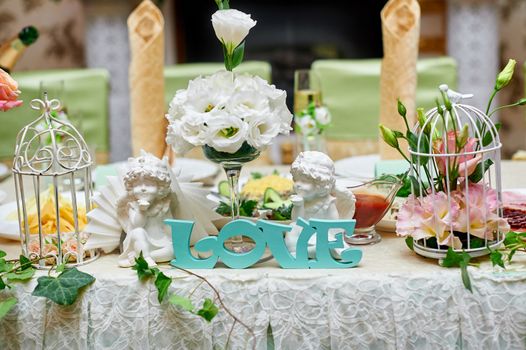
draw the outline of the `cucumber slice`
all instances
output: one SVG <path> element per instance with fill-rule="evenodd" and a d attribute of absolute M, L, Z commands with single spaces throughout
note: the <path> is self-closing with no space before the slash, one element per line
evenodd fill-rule
<path fill-rule="evenodd" d="M 272 209 L 276 209 L 283 205 L 284 201 L 281 197 L 279 193 L 274 189 L 269 187 L 265 190 L 263 200 L 263 207 L 265 208 Z"/>
<path fill-rule="evenodd" d="M 228 181 L 224 180 L 225 181 L 220 181 L 218 185 L 218 191 L 220 195 L 230 198 L 230 191 Z"/>

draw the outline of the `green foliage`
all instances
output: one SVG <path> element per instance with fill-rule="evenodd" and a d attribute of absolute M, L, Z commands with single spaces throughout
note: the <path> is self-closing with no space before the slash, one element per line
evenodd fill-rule
<path fill-rule="evenodd" d="M 469 176 L 469 180 L 474 183 L 478 183 L 483 177 L 485 172 L 489 169 L 492 164 L 493 166 L 493 161 L 490 159 L 486 159 L 485 161 L 478 164 L 477 165 L 474 172 Z"/>
<path fill-rule="evenodd" d="M 263 174 L 259 172 L 251 172 L 251 178 L 254 179 L 259 179 L 263 177 Z"/>
<path fill-rule="evenodd" d="M 508 232 L 505 237 L 504 244 L 505 248 L 508 250 L 507 261 L 510 262 L 517 251 L 522 250 L 526 250 L 526 232 Z"/>
<path fill-rule="evenodd" d="M 219 310 L 217 306 L 215 305 L 211 299 L 207 298 L 206 298 L 201 309 L 197 311 L 197 313 L 196 314 L 200 316 L 209 322 L 216 316 Z"/>
<path fill-rule="evenodd" d="M 239 212 L 240 216 L 252 217 L 253 216 L 259 202 L 252 200 L 240 199 L 240 207 Z M 228 216 L 232 215 L 231 212 L 231 208 L 230 204 L 221 201 L 216 209 L 217 213 L 224 216 Z"/>
<path fill-rule="evenodd" d="M 405 239 L 405 242 L 407 246 L 410 250 L 414 251 L 414 241 L 413 237 L 409 236 L 408 235 Z"/>
<path fill-rule="evenodd" d="M 61 273 L 57 277 L 45 276 L 38 277 L 38 284 L 31 295 L 45 297 L 60 305 L 70 305 L 74 303 L 78 295 L 79 290 L 95 281 L 94 277 L 86 273 L 80 271 L 75 268 L 68 269 Z"/>
<path fill-rule="evenodd" d="M 170 286 L 173 280 L 155 267 L 149 267 L 141 251 L 138 258 L 135 259 L 135 264 L 132 268 L 137 271 L 137 274 L 140 280 L 145 281 L 155 277 L 154 283 L 158 292 L 158 300 L 160 304 L 167 295 Z M 181 296 L 174 293 L 168 297 L 168 302 L 174 305 L 178 306 L 187 311 L 203 318 L 209 322 L 218 313 L 218 307 L 210 299 L 206 299 L 202 308 L 196 311 L 190 299 L 191 298 Z"/>
<path fill-rule="evenodd" d="M 232 55 L 231 64 L 231 70 L 238 66 L 243 61 L 244 55 L 245 41 L 244 41 L 238 45 L 234 50 Z"/>
<path fill-rule="evenodd" d="M 272 210 L 272 219 L 277 220 L 290 220 L 293 206 L 292 204 L 286 205 L 285 204 L 274 210 Z"/>
<path fill-rule="evenodd" d="M 484 146 L 488 146 L 494 139 L 494 137 L 493 130 L 487 130 L 483 137 L 482 144 Z M 498 122 L 499 123 L 495 123 L 495 128 L 497 132 L 501 129 L 502 125 L 502 123 Z"/>
<path fill-rule="evenodd" d="M 178 294 L 172 294 L 169 299 L 169 302 L 174 305 L 178 306 L 187 311 L 193 313 L 195 307 L 194 306 L 189 298 L 177 295 Z"/>
<path fill-rule="evenodd" d="M 1 301 L 0 302 L 0 319 L 1 319 L 16 305 L 18 300 L 14 297 L 10 297 L 6 299 Z"/>
<path fill-rule="evenodd" d="M 442 260 L 442 266 L 450 268 L 453 267 L 460 267 L 462 280 L 465 287 L 467 289 L 472 293 L 472 287 L 469 275 L 467 268 L 471 259 L 470 255 L 465 252 L 464 251 L 460 253 L 456 252 L 449 246 L 446 256 L 446 258 Z"/>
<path fill-rule="evenodd" d="M 500 251 L 496 250 L 491 250 L 488 246 L 488 250 L 490 251 L 490 259 L 492 263 L 492 266 L 496 266 L 497 265 L 503 268 L 505 268 L 503 257 L 503 255 Z"/>

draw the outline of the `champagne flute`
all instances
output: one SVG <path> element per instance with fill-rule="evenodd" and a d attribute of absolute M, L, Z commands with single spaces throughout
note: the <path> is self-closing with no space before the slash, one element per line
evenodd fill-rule
<path fill-rule="evenodd" d="M 315 72 L 308 69 L 300 69 L 295 71 L 294 82 L 294 114 L 297 115 L 306 108 L 313 101 L 317 106 L 321 104 L 321 85 L 319 77 Z"/>

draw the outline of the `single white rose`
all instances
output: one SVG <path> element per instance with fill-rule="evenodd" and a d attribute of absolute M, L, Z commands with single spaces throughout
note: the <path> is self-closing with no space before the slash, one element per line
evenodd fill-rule
<path fill-rule="evenodd" d="M 275 116 L 269 115 L 265 113 L 261 113 L 258 115 L 253 115 L 248 123 L 248 133 L 247 142 L 252 146 L 260 150 L 267 146 L 271 144 L 274 138 L 279 134 L 280 130 L 280 125 L 279 121 Z"/>
<path fill-rule="evenodd" d="M 189 143 L 195 146 L 201 146 L 205 144 L 209 141 L 209 129 L 207 125 L 208 120 L 213 117 L 212 113 L 188 113 L 182 118 L 180 126 L 181 130 L 181 134 L 184 139 Z"/>
<path fill-rule="evenodd" d="M 315 107 L 315 118 L 318 123 L 323 126 L 327 126 L 331 121 L 331 116 L 329 111 L 328 108 L 324 107 L 325 106 Z"/>
<path fill-rule="evenodd" d="M 270 114 L 269 103 L 268 99 L 258 91 L 252 90 L 245 90 L 241 91 L 238 91 L 233 94 L 229 100 L 227 105 L 227 109 L 230 114 L 241 118 L 248 123 L 253 115 L 258 115 L 261 113 L 265 113 Z"/>
<path fill-rule="evenodd" d="M 182 122 L 179 120 L 173 120 L 168 126 L 167 130 L 166 143 L 172 146 L 172 148 L 176 154 L 183 155 L 192 149 L 195 146 L 183 139 L 181 126 Z"/>
<path fill-rule="evenodd" d="M 223 115 L 214 117 L 207 122 L 209 129 L 209 140 L 208 145 L 216 150 L 221 152 L 234 153 L 239 150 L 243 143 L 247 140 L 248 124 L 238 117 L 226 114 L 226 111 Z"/>
<path fill-rule="evenodd" d="M 228 47 L 231 47 L 232 50 L 240 44 L 248 34 L 251 28 L 255 26 L 257 22 L 251 19 L 250 15 L 234 9 L 227 9 L 225 10 L 217 10 L 212 16 L 212 22 L 215 33 L 218 39 Z"/>
<path fill-rule="evenodd" d="M 207 77 L 199 77 L 189 82 L 186 92 L 186 100 L 184 104 L 185 110 L 189 110 L 200 113 L 210 112 L 215 109 L 223 109 L 233 91 L 234 84 L 231 77 L 225 76 L 221 77 L 221 76 L 212 75 Z"/>

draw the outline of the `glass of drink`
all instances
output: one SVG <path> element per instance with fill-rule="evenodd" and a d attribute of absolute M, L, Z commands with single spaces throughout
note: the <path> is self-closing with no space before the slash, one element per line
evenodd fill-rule
<path fill-rule="evenodd" d="M 316 106 L 321 105 L 321 85 L 319 77 L 312 71 L 308 69 L 295 70 L 294 81 L 294 114 L 296 115 L 308 107 L 311 102 L 314 102 Z"/>

